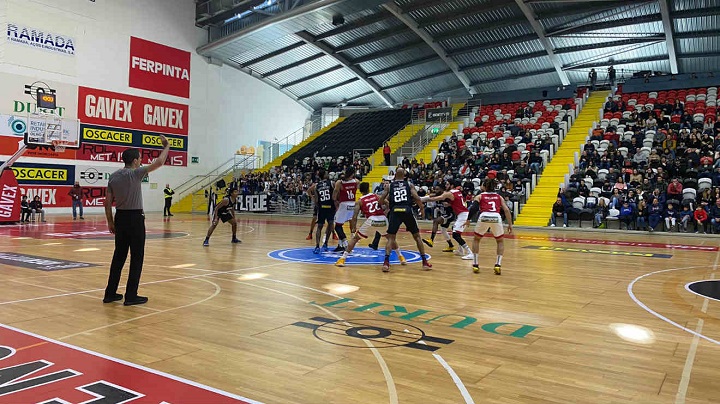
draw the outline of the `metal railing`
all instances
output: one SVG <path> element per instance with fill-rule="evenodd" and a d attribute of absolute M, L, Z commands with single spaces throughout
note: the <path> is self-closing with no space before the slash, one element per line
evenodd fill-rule
<path fill-rule="evenodd" d="M 298 129 L 281 139 L 271 142 L 269 149 L 263 152 L 262 165 L 266 165 L 284 154 L 289 152 L 292 148 L 301 143 L 314 133 L 326 127 L 339 118 L 340 114 L 330 113 L 326 113 L 313 116 L 312 119 L 308 120 L 304 126 Z"/>
<path fill-rule="evenodd" d="M 190 194 L 206 188 L 214 184 L 221 179 L 225 178 L 228 174 L 233 173 L 233 176 L 237 177 L 251 170 L 258 168 L 258 164 L 259 158 L 254 155 L 236 155 L 231 158 L 207 174 L 194 176 L 175 188 L 176 192 L 180 199 Z"/>

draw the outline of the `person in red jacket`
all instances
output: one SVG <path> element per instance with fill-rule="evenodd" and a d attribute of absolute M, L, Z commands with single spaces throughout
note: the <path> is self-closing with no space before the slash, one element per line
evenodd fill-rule
<path fill-rule="evenodd" d="M 695 233 L 699 233 L 700 226 L 703 230 L 703 234 L 707 234 L 707 230 L 708 216 L 707 212 L 701 207 L 703 206 L 698 205 L 694 213 L 695 227 Z"/>
<path fill-rule="evenodd" d="M 390 166 L 391 164 L 391 149 L 389 146 L 388 142 L 384 142 L 383 149 L 384 161 L 386 166 Z"/>
<path fill-rule="evenodd" d="M 678 178 L 674 178 L 667 188 L 667 199 L 674 199 L 681 200 L 683 192 L 683 185 L 679 182 Z"/>

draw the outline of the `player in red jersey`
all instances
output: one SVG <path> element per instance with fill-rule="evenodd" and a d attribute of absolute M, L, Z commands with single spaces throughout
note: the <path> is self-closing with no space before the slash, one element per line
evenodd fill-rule
<path fill-rule="evenodd" d="M 503 211 L 508 221 L 508 234 L 512 234 L 512 215 L 505 202 L 502 196 L 495 192 L 497 188 L 497 179 L 487 179 L 483 182 L 482 189 L 482 193 L 476 197 L 471 208 L 472 213 L 475 213 L 477 208 L 481 212 L 474 231 L 474 238 L 472 247 L 473 257 L 473 263 L 472 267 L 474 273 L 479 273 L 478 255 L 480 242 L 485 233 L 490 231 L 495 238 L 497 246 L 497 259 L 494 268 L 495 275 L 501 275 L 501 269 L 502 259 L 504 252 L 504 231 L 501 214 Z"/>
<path fill-rule="evenodd" d="M 340 240 L 337 247 L 334 251 L 337 252 L 344 251 L 348 245 L 348 241 L 345 233 L 343 229 L 343 225 L 352 219 L 356 203 L 355 201 L 358 182 L 355 178 L 355 173 L 354 168 L 348 168 L 345 173 L 344 179 L 336 181 L 333 193 L 333 199 L 336 205 L 335 226 L 335 230 Z M 351 234 L 356 230 L 351 226 Z"/>
<path fill-rule="evenodd" d="M 354 208 L 353 216 L 351 219 L 351 227 L 356 228 L 357 221 L 360 211 L 366 218 L 364 224 L 358 229 L 340 258 L 338 260 L 335 265 L 339 267 L 343 267 L 348 256 L 353 250 L 356 244 L 363 238 L 368 238 L 369 232 L 374 231 L 379 232 L 382 236 L 387 234 L 388 220 L 385 214 L 383 205 L 380 202 L 378 196 L 370 192 L 370 187 L 368 182 L 362 182 L 359 186 L 361 197 L 358 204 Z M 396 253 L 401 264 L 406 266 L 406 260 L 401 253 L 396 241 L 391 247 Z"/>
<path fill-rule="evenodd" d="M 451 189 L 438 196 L 431 197 L 428 201 L 435 201 L 435 202 L 447 200 L 449 201 L 456 218 L 453 228 L 453 233 L 452 237 L 458 242 L 459 246 L 458 252 L 464 260 L 469 260 L 473 259 L 473 254 L 466 242 L 462 237 L 462 233 L 468 221 L 469 212 L 465 204 L 462 189 L 462 182 L 458 179 L 451 182 Z"/>

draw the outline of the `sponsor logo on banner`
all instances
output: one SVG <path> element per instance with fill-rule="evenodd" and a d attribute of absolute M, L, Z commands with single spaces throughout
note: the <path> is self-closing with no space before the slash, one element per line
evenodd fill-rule
<path fill-rule="evenodd" d="M 33 27 L 29 27 L 21 24 L 7 23 L 7 37 L 8 42 L 62 54 L 67 55 L 75 55 L 75 41 L 71 37 L 59 34 L 53 33 L 43 29 Z"/>
<path fill-rule="evenodd" d="M 10 222 L 19 221 L 21 217 L 21 209 L 20 204 L 21 198 L 21 194 L 17 180 L 13 175 L 12 171 L 8 170 L 4 170 L 0 175 L 0 222 Z"/>
<path fill-rule="evenodd" d="M 33 114 L 40 113 L 50 115 L 55 115 L 63 117 L 66 110 L 66 107 L 59 106 L 55 109 L 38 108 L 36 103 L 14 100 L 13 103 L 13 112 L 19 114 Z"/>
<path fill-rule="evenodd" d="M 62 152 L 62 153 L 54 151 L 50 149 L 46 150 L 38 148 L 39 149 L 27 149 L 23 155 L 23 157 L 32 157 L 75 160 L 76 156 L 76 150 L 69 148 Z M 23 143 L 23 138 L 11 136 L 0 136 L 0 155 L 5 155 L 9 156 L 15 153 L 20 148 Z"/>
<path fill-rule="evenodd" d="M 36 186 L 28 185 L 20 185 L 20 190 L 22 195 L 26 195 L 30 201 L 36 196 L 40 197 L 41 201 L 46 208 L 70 208 L 72 205 L 72 198 L 69 194 L 72 186 L 63 186 L 41 185 Z M 83 206 L 88 207 L 100 207 L 104 206 L 106 195 L 106 187 L 92 187 L 82 186 L 83 197 L 82 198 Z"/>
<path fill-rule="evenodd" d="M 452 121 L 452 108 L 448 107 L 446 108 L 442 108 L 428 109 L 426 112 L 426 121 L 436 122 L 443 121 Z"/>
<path fill-rule="evenodd" d="M 75 167 L 68 165 L 57 165 L 33 163 L 15 163 L 11 168 L 14 173 L 18 183 L 22 185 L 27 184 L 72 185 L 75 182 Z"/>
<path fill-rule="evenodd" d="M 240 211 L 259 212 L 268 212 L 268 202 L 267 195 L 263 194 L 257 195 L 239 195 L 237 199 L 237 203 L 236 210 Z"/>
<path fill-rule="evenodd" d="M 92 186 L 107 186 L 107 184 L 110 174 L 116 170 L 116 168 L 104 167 L 76 167 L 76 172 L 79 176 L 75 179 L 79 181 L 81 186 L 91 185 Z"/>
<path fill-rule="evenodd" d="M 0 325 L 0 338 L 3 342 L 0 348 L 0 370 L 3 375 L 2 396 L 5 403 L 67 403 L 71 402 L 100 403 L 167 403 L 258 404 L 258 402 L 239 396 L 221 391 L 201 384 L 137 365 L 4 325 Z"/>
<path fill-rule="evenodd" d="M 82 126 L 82 138 L 84 142 L 104 142 L 116 144 L 122 144 L 133 145 L 133 134 L 131 131 L 127 131 L 108 129 L 95 128 Z"/>
<path fill-rule="evenodd" d="M 116 162 L 122 162 L 121 156 L 123 151 L 129 147 L 126 147 L 114 145 L 83 143 L 77 151 L 76 156 L 78 160 L 91 161 Z M 165 165 L 174 166 L 187 166 L 187 152 L 170 150 Z M 162 151 L 160 149 L 138 148 L 140 152 L 142 164 L 150 164 L 159 157 Z"/>
<path fill-rule="evenodd" d="M 37 270 L 46 271 L 51 271 L 98 266 L 95 264 L 80 262 L 68 261 L 37 256 L 5 252 L 0 252 L 0 263 L 7 265 L 15 266 Z"/>
<path fill-rule="evenodd" d="M 130 46 L 129 86 L 135 88 L 182 97 L 189 98 L 190 88 L 190 75 L 191 53 L 135 37 L 131 37 Z"/>
<path fill-rule="evenodd" d="M 78 87 L 78 118 L 84 123 L 121 128 L 125 128 L 187 136 L 188 132 L 188 105 L 179 104 L 84 87 Z"/>

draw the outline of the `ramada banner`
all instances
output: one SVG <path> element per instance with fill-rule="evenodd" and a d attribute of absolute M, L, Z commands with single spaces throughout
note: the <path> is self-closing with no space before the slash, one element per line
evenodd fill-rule
<path fill-rule="evenodd" d="M 120 128 L 126 128 L 168 134 L 188 136 L 188 128 L 189 110 L 188 105 L 180 104 L 79 86 L 78 91 L 78 119 L 84 124 L 90 124 Z"/>
<path fill-rule="evenodd" d="M 187 98 L 190 94 L 190 70 L 191 56 L 190 52 L 185 51 L 131 36 L 130 47 L 129 86 L 135 88 L 147 90 Z"/>

